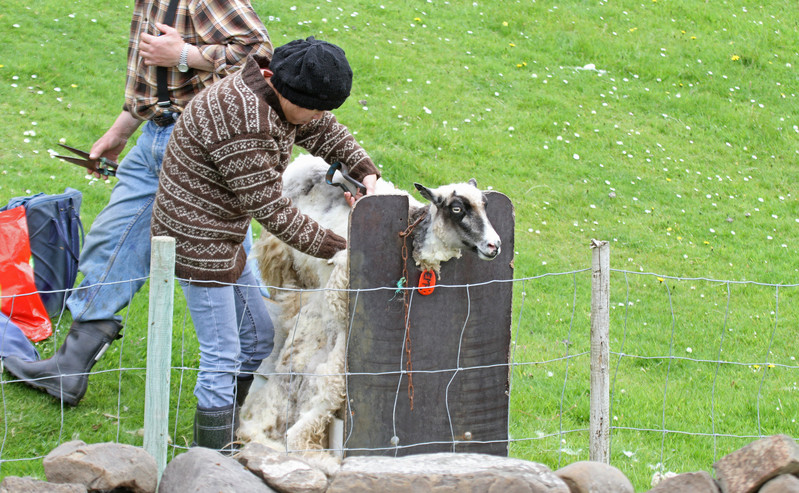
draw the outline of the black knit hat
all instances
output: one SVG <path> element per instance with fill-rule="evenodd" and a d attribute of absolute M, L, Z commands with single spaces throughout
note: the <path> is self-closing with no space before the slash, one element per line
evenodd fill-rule
<path fill-rule="evenodd" d="M 330 110 L 340 107 L 350 94 L 352 83 L 352 71 L 342 49 L 334 44 L 315 39 L 312 35 L 305 40 L 296 40 L 276 48 L 270 65 L 273 75 L 270 80 L 277 91 L 292 103 L 302 108 L 318 110 Z"/>

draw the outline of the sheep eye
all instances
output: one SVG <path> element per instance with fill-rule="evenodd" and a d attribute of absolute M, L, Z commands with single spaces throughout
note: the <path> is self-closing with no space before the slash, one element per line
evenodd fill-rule
<path fill-rule="evenodd" d="M 454 214 L 460 214 L 462 211 L 461 207 L 457 206 L 453 206 L 452 209 L 451 209 Z"/>

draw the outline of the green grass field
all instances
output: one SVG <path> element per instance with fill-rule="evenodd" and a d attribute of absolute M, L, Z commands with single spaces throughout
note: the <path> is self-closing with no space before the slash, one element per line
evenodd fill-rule
<path fill-rule="evenodd" d="M 793 344 L 799 320 L 797 241 L 799 237 L 799 107 L 797 96 L 799 53 L 799 12 L 789 0 L 702 2 L 690 0 L 593 0 L 474 2 L 429 0 L 374 3 L 356 0 L 297 2 L 254 1 L 276 45 L 311 35 L 341 45 L 356 73 L 351 98 L 336 113 L 380 165 L 386 178 L 406 189 L 415 181 L 431 186 L 475 177 L 480 185 L 507 194 L 515 205 L 514 361 L 511 419 L 511 455 L 544 463 L 553 469 L 588 457 L 588 420 L 591 238 L 608 240 L 611 250 L 612 464 L 629 476 L 638 491 L 647 491 L 653 471 L 711 471 L 713 461 L 760 435 L 779 433 L 798 436 L 797 369 Z M 114 183 L 86 179 L 79 168 L 50 158 L 60 141 L 86 150 L 111 124 L 121 108 L 131 5 L 88 0 L 66 2 L 9 0 L 0 13 L 0 110 L 4 116 L 0 154 L 0 205 L 15 196 L 77 188 L 84 193 L 82 217 L 87 228 L 106 202 Z M 126 312 L 126 335 L 97 366 L 88 394 L 77 408 L 60 409 L 51 398 L 17 384 L 0 386 L 3 403 L 0 475 L 44 475 L 40 460 L 16 460 L 44 455 L 57 444 L 73 438 L 141 444 L 147 307 L 146 286 Z M 173 404 L 182 410 L 172 440 L 184 446 L 191 437 L 193 370 L 173 374 Z M 193 369 L 198 359 L 193 331 L 179 291 L 176 295 L 174 366 Z M 38 348 L 48 356 L 55 345 L 50 340 Z M 56 322 L 62 338 L 70 320 Z"/>

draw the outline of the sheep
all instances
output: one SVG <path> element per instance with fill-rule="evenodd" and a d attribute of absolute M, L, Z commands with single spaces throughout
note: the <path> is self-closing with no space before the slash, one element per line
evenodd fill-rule
<path fill-rule="evenodd" d="M 259 442 L 280 450 L 299 453 L 322 469 L 332 473 L 338 466 L 338 459 L 328 452 L 327 426 L 345 401 L 345 337 L 348 323 L 347 278 L 347 251 L 339 252 L 330 260 L 317 259 L 297 251 L 265 231 L 252 248 L 265 284 L 280 289 L 271 289 L 270 311 L 274 313 L 275 342 L 273 351 L 256 372 L 256 380 L 241 410 L 238 437 L 242 440 Z M 430 203 L 426 205 L 381 178 L 376 184 L 376 194 L 405 194 L 409 201 L 409 221 L 419 220 L 412 233 L 413 259 L 420 270 L 432 270 L 439 276 L 441 263 L 460 256 L 463 248 L 473 249 L 482 260 L 492 260 L 500 253 L 501 240 L 486 216 L 484 193 L 477 189 L 475 180 L 431 189 L 415 183 L 416 190 Z M 350 208 L 339 188 L 327 185 L 324 178 L 329 166 L 321 159 L 302 154 L 289 165 L 283 175 L 283 192 L 297 208 L 337 234 L 347 237 Z"/>

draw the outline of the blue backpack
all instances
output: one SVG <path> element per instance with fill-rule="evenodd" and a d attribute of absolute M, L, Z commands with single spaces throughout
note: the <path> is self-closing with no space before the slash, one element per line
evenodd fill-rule
<path fill-rule="evenodd" d="M 82 193 L 68 186 L 62 194 L 52 195 L 41 193 L 26 197 L 14 197 L 1 210 L 11 209 L 20 206 L 25 206 L 34 271 L 35 284 L 46 310 L 52 318 L 63 312 L 68 291 L 74 287 L 78 271 L 78 262 L 84 234 L 83 226 L 80 217 Z"/>

